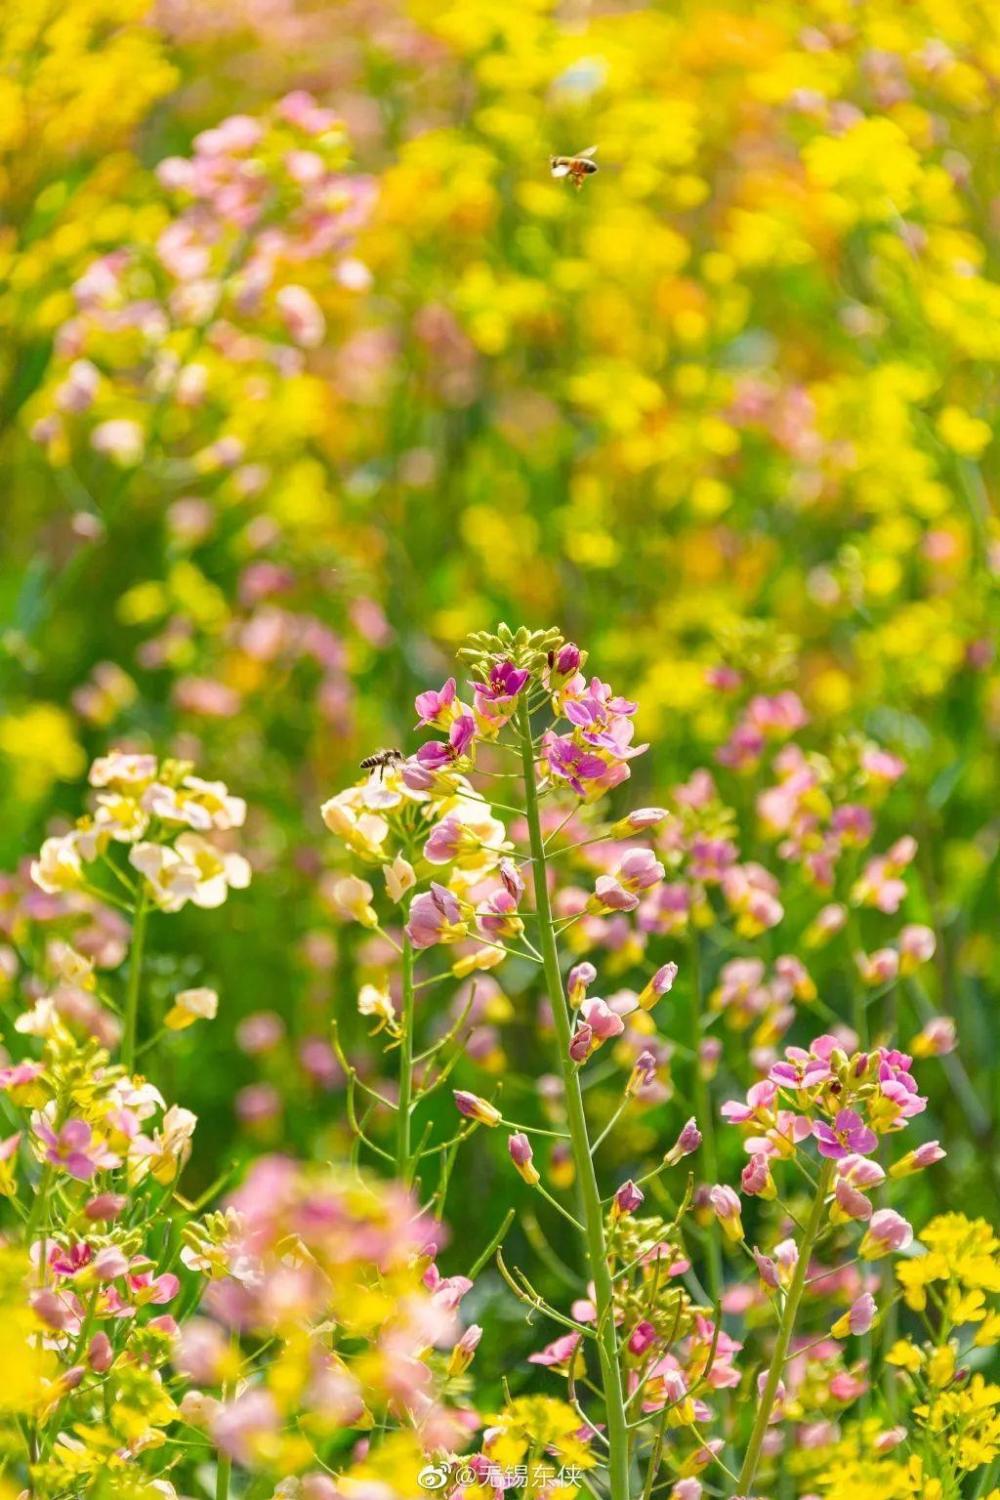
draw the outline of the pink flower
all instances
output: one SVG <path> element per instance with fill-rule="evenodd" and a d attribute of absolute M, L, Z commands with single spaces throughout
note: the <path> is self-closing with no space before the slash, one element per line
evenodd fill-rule
<path fill-rule="evenodd" d="M 936 949 L 936 938 L 932 929 L 923 925 L 911 924 L 903 927 L 899 934 L 898 943 L 900 958 L 900 972 L 905 975 L 912 974 L 919 966 L 932 958 Z"/>
<path fill-rule="evenodd" d="M 578 1333 L 569 1333 L 558 1338 L 541 1350 L 528 1356 L 528 1363 L 549 1367 L 567 1366 L 577 1351 L 582 1335 Z"/>
<path fill-rule="evenodd" d="M 211 1425 L 212 1436 L 219 1447 L 238 1462 L 248 1467 L 252 1465 L 261 1444 L 277 1435 L 281 1428 L 281 1416 L 273 1399 L 263 1388 L 249 1389 L 234 1401 L 222 1407 L 215 1413 Z"/>
<path fill-rule="evenodd" d="M 419 949 L 427 948 L 436 944 L 455 942 L 466 936 L 468 930 L 457 899 L 448 888 L 432 881 L 430 891 L 414 896 L 410 904 L 409 915 L 406 931 L 414 946 Z"/>
<path fill-rule="evenodd" d="M 288 284 L 278 290 L 275 300 L 291 339 L 302 348 L 312 349 L 322 343 L 326 330 L 326 320 L 314 297 L 302 286 Z"/>
<path fill-rule="evenodd" d="M 771 1174 L 769 1158 L 763 1154 L 755 1154 L 741 1173 L 741 1189 L 745 1194 L 770 1199 L 776 1196 L 776 1188 Z"/>
<path fill-rule="evenodd" d="M 624 1030 L 624 1022 L 621 1016 L 611 1009 L 604 1000 L 594 997 L 584 1001 L 580 1008 L 581 1018 L 591 1029 L 595 1038 L 600 1042 L 622 1034 Z"/>
<path fill-rule="evenodd" d="M 64 1169 L 72 1176 L 80 1180 L 88 1180 L 98 1171 L 120 1166 L 120 1159 L 94 1138 L 91 1128 L 84 1120 L 68 1119 L 56 1135 L 44 1116 L 37 1115 L 34 1122 L 35 1135 L 46 1145 L 45 1160 Z"/>
<path fill-rule="evenodd" d="M 124 1195 L 108 1192 L 98 1195 L 88 1201 L 84 1209 L 85 1216 L 92 1221 L 112 1221 L 118 1218 L 127 1206 L 128 1200 Z"/>

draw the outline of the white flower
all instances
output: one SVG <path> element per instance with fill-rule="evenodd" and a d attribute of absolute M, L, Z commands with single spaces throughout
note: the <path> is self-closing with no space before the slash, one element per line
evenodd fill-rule
<path fill-rule="evenodd" d="M 243 889 L 249 886 L 251 878 L 251 868 L 248 861 L 240 854 L 220 851 L 197 833 L 185 833 L 176 839 L 175 851 L 196 874 L 196 884 L 191 899 L 195 905 L 204 908 L 214 908 L 224 904 L 229 888 Z"/>
<path fill-rule="evenodd" d="M 220 851 L 198 834 L 187 832 L 178 838 L 174 847 L 145 843 L 136 845 L 130 852 L 129 862 L 144 875 L 154 900 L 161 909 L 168 912 L 178 911 L 189 901 L 201 908 L 214 908 L 224 904 L 229 888 L 242 889 L 249 885 L 251 877 L 250 865 L 242 855 Z"/>
<path fill-rule="evenodd" d="M 166 822 L 181 823 L 197 831 L 205 832 L 213 828 L 223 831 L 242 826 L 246 815 L 246 804 L 243 799 L 230 795 L 223 782 L 208 782 L 193 776 L 186 776 L 179 788 L 156 782 L 149 786 L 143 797 L 143 806 L 153 815 Z"/>
<path fill-rule="evenodd" d="M 109 788 L 135 794 L 155 778 L 157 767 L 156 757 L 150 754 L 133 754 L 113 749 L 107 756 L 95 759 L 89 771 L 89 782 L 92 787 Z"/>
<path fill-rule="evenodd" d="M 368 983 L 363 986 L 358 994 L 357 1007 L 359 1015 L 376 1018 L 379 1022 L 378 1031 L 387 1026 L 393 1028 L 395 1023 L 395 1010 L 387 987 L 381 987 Z"/>
<path fill-rule="evenodd" d="M 391 863 L 383 866 L 383 874 L 388 895 L 394 903 L 399 903 L 407 892 L 416 885 L 416 876 L 413 867 L 401 854 L 397 854 Z"/>
<path fill-rule="evenodd" d="M 331 902 L 337 914 L 347 920 L 357 921 L 363 926 L 371 928 L 377 926 L 377 916 L 371 905 L 373 890 L 367 881 L 353 875 L 341 878 L 334 883 L 331 893 Z"/>
<path fill-rule="evenodd" d="M 159 908 L 166 912 L 177 912 L 194 897 L 199 881 L 199 870 L 170 847 L 151 843 L 139 843 L 130 850 L 129 861 L 145 878 L 149 892 Z"/>
<path fill-rule="evenodd" d="M 78 887 L 83 883 L 84 876 L 78 839 L 75 832 L 59 837 L 50 837 L 43 842 L 38 858 L 31 863 L 30 873 L 33 883 L 45 893 L 55 894 Z"/>
<path fill-rule="evenodd" d="M 94 818 L 95 834 L 99 840 L 101 833 L 120 843 L 133 843 L 142 838 L 148 827 L 149 819 L 139 802 L 132 797 L 116 793 L 98 793 Z"/>
<path fill-rule="evenodd" d="M 164 1024 L 169 1028 L 175 1030 L 183 1029 L 200 1019 L 214 1019 L 217 1014 L 219 999 L 217 992 L 207 987 L 197 987 L 179 992 L 175 997 L 173 1005 L 164 1018 Z"/>
<path fill-rule="evenodd" d="M 389 830 L 387 821 L 377 814 L 351 805 L 357 798 L 356 789 L 349 789 L 332 798 L 322 805 L 321 814 L 326 827 L 343 841 L 347 848 L 364 858 L 373 859 L 383 859 L 383 844 Z"/>
<path fill-rule="evenodd" d="M 59 1027 L 59 1015 L 53 999 L 48 997 L 38 998 L 31 1010 L 21 1014 L 14 1022 L 14 1029 L 21 1034 L 43 1037 L 52 1036 Z"/>

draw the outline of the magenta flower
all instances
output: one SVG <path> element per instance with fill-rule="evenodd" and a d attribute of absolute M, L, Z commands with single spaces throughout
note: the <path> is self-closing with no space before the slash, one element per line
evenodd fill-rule
<path fill-rule="evenodd" d="M 812 1128 L 819 1154 L 829 1159 L 839 1160 L 850 1154 L 868 1154 L 877 1147 L 878 1139 L 874 1132 L 866 1126 L 858 1113 L 851 1109 L 843 1109 L 836 1115 L 832 1126 L 823 1121 L 815 1121 Z"/>
<path fill-rule="evenodd" d="M 486 683 L 473 683 L 475 710 L 491 731 L 496 731 L 509 721 L 516 710 L 518 697 L 530 678 L 529 670 L 516 668 L 510 660 L 493 664 Z"/>
<path fill-rule="evenodd" d="M 502 703 L 514 698 L 519 694 L 529 679 L 531 673 L 526 669 L 517 669 L 510 660 L 494 664 L 491 668 L 487 683 L 473 683 L 477 696 L 490 703 Z"/>
<path fill-rule="evenodd" d="M 644 1194 L 632 1180 L 626 1180 L 616 1191 L 613 1202 L 613 1213 L 617 1216 L 633 1212 L 644 1203 Z"/>
<path fill-rule="evenodd" d="M 633 1330 L 627 1342 L 628 1351 L 632 1354 L 638 1356 L 646 1352 L 657 1340 L 656 1327 L 646 1320 L 641 1320 Z"/>
<path fill-rule="evenodd" d="M 466 753 L 476 736 L 476 728 L 475 721 L 471 714 L 462 714 L 452 722 L 447 743 L 439 741 L 430 741 L 419 747 L 416 754 L 417 766 L 425 772 L 434 773 L 443 770 Z"/>
<path fill-rule="evenodd" d="M 450 711 L 456 699 L 457 686 L 455 678 L 451 676 L 439 691 L 429 690 L 419 694 L 414 701 L 420 725 L 431 725 L 442 729 L 446 727 L 450 716 Z"/>
<path fill-rule="evenodd" d="M 568 677 L 579 671 L 583 660 L 583 655 L 580 649 L 575 643 L 566 642 L 555 655 L 552 665 L 555 672 L 561 676 Z"/>
<path fill-rule="evenodd" d="M 582 799 L 588 795 L 584 782 L 595 782 L 604 777 L 608 770 L 607 762 L 601 757 L 578 746 L 570 736 L 558 736 L 549 729 L 543 740 L 543 752 L 550 775 L 567 783 Z"/>

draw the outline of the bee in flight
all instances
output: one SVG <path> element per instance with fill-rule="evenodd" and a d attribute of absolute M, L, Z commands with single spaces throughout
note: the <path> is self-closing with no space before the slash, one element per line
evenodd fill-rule
<path fill-rule="evenodd" d="M 402 764 L 405 758 L 399 748 L 383 748 L 375 751 L 360 762 L 361 768 L 370 772 L 379 769 L 379 781 L 382 782 L 386 769 L 392 769 Z"/>
<path fill-rule="evenodd" d="M 579 192 L 582 187 L 584 178 L 599 171 L 596 163 L 591 159 L 597 150 L 597 146 L 592 146 L 574 156 L 551 156 L 550 161 L 551 175 L 555 178 L 568 178 Z"/>

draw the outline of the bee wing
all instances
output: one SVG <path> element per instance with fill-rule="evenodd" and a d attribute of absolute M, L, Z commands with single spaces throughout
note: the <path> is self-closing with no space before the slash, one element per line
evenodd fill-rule
<path fill-rule="evenodd" d="M 582 158 L 589 158 L 594 156 L 598 149 L 598 145 L 593 145 L 577 153 L 578 156 Z"/>
<path fill-rule="evenodd" d="M 568 161 L 564 160 L 553 160 L 551 167 L 551 174 L 553 178 L 563 178 L 570 174 L 570 165 Z"/>

